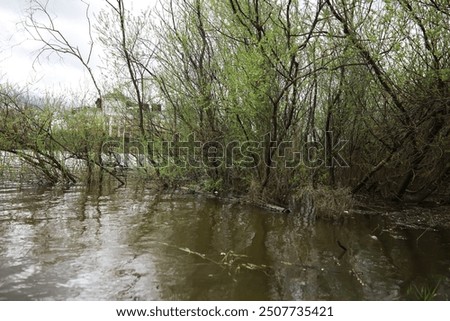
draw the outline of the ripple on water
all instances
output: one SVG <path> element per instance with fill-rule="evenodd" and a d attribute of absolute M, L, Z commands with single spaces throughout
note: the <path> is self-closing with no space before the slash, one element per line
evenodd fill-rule
<path fill-rule="evenodd" d="M 192 195 L 162 194 L 131 184 L 118 190 L 87 188 L 76 186 L 67 190 L 38 188 L 0 187 L 0 300 L 155 300 L 159 299 L 202 300 L 238 300 L 242 299 L 277 300 L 333 300 L 352 299 L 384 300 L 408 298 L 405 290 L 419 280 L 441 280 L 439 294 L 441 298 L 448 297 L 450 289 L 450 236 L 449 232 L 411 230 L 407 228 L 381 230 L 379 221 L 359 215 L 344 223 L 318 221 L 313 224 L 306 223 L 298 214 L 275 214 L 250 206 Z M 345 253 L 339 245 L 338 241 L 348 249 Z"/>

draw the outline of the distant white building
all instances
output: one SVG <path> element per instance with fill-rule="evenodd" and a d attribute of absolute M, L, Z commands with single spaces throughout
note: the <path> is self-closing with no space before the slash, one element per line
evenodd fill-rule
<path fill-rule="evenodd" d="M 104 95 L 102 103 L 103 113 L 105 118 L 105 122 L 108 130 L 109 136 L 123 137 L 126 132 L 132 132 L 132 127 L 135 119 L 138 113 L 138 105 L 130 99 L 120 93 L 114 92 L 115 93 Z M 162 109 L 161 104 L 143 104 L 144 114 L 148 115 L 151 114 L 154 121 L 160 122 L 162 118 Z"/>
<path fill-rule="evenodd" d="M 103 114 L 105 118 L 105 122 L 108 132 L 109 136 L 116 137 L 123 137 L 126 132 L 130 131 L 134 118 L 134 114 L 135 104 L 121 93 L 116 92 L 109 94 L 105 95 L 102 102 Z"/>

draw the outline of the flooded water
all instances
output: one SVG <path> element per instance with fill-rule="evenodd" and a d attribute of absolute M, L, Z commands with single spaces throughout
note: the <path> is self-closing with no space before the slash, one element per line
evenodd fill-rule
<path fill-rule="evenodd" d="M 380 215 L 355 215 L 344 222 L 317 221 L 308 225 L 297 213 L 285 214 L 273 213 L 254 207 L 202 196 L 174 194 L 158 194 L 137 184 L 116 190 L 73 187 L 64 191 L 60 189 L 39 189 L 0 185 L 0 300 L 390 300 L 417 299 L 435 291 L 438 299 L 448 299 L 450 292 L 450 231 L 440 231 L 384 227 L 384 217 Z"/>

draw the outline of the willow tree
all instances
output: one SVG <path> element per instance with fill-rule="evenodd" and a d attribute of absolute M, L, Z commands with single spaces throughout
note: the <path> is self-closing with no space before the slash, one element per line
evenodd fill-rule
<path fill-rule="evenodd" d="M 149 85 L 152 74 L 151 66 L 153 59 L 154 44 L 151 40 L 151 29 L 150 8 L 143 12 L 134 14 L 127 9 L 123 0 L 117 0 L 115 1 L 106 1 L 107 7 L 98 14 L 97 19 L 96 29 L 99 41 L 104 50 L 105 68 L 111 82 L 113 82 L 114 89 L 121 88 L 126 90 L 125 95 L 130 97 L 137 104 L 137 126 L 140 137 L 145 141 L 151 135 L 155 132 L 154 124 L 149 116 L 149 108 L 151 97 L 151 89 Z"/>
<path fill-rule="evenodd" d="M 261 142 L 254 180 L 260 193 L 281 202 L 286 201 L 285 197 L 301 179 L 303 173 L 316 165 L 309 163 L 305 164 L 305 159 L 298 159 L 294 150 L 301 152 L 305 138 L 316 134 L 316 114 L 321 110 L 317 105 L 317 77 L 318 73 L 325 68 L 327 51 L 319 50 L 318 41 L 322 35 L 323 22 L 320 16 L 323 6 L 323 2 L 295 1 L 280 1 L 276 2 L 258 1 L 249 2 L 239 1 L 229 1 L 221 3 L 214 2 L 217 17 L 216 30 L 221 39 L 220 48 L 224 69 L 223 82 L 227 88 L 224 103 L 228 108 L 228 120 L 240 135 L 239 139 Z"/>
<path fill-rule="evenodd" d="M 195 177 L 205 171 L 215 182 L 219 181 L 218 166 L 203 161 L 200 155 L 209 151 L 209 141 L 213 145 L 219 142 L 223 137 L 226 126 L 221 120 L 221 109 L 218 98 L 219 86 L 218 79 L 219 69 L 217 65 L 215 40 L 211 34 L 208 20 L 212 12 L 209 1 L 197 0 L 181 0 L 179 1 L 168 1 L 163 4 L 159 14 L 160 25 L 157 29 L 157 35 L 159 39 L 158 49 L 155 53 L 157 63 L 154 81 L 164 102 L 164 109 L 168 122 L 165 140 L 171 143 L 173 147 L 169 156 L 176 165 L 167 170 L 176 172 L 183 171 L 187 177 Z M 188 152 L 179 147 L 185 145 L 188 140 L 192 146 Z M 197 146 L 194 151 L 193 144 Z"/>
<path fill-rule="evenodd" d="M 64 158 L 60 157 L 61 146 L 52 134 L 52 124 L 55 118 L 55 109 L 46 104 L 41 106 L 34 104 L 27 90 L 20 89 L 17 87 L 2 84 L 0 87 L 0 121 L 2 125 L 0 129 L 0 150 L 15 156 L 29 166 L 39 179 L 50 184 L 55 184 L 60 182 L 69 183 L 75 183 L 78 179 L 74 173 L 67 167 Z M 55 104 L 61 104 L 61 101 L 55 101 Z"/>
<path fill-rule="evenodd" d="M 202 142 L 216 141 L 233 149 L 237 145 L 246 148 L 251 157 L 240 157 L 231 150 L 231 160 L 226 160 L 215 173 L 225 183 L 232 185 L 241 180 L 238 187 L 245 189 L 252 185 L 262 194 L 284 202 L 289 190 L 299 182 L 307 164 L 301 164 L 304 159 L 293 159 L 288 167 L 284 164 L 288 155 L 295 158 L 294 148 L 301 149 L 310 137 L 315 142 L 319 140 L 316 128 L 316 119 L 324 110 L 318 99 L 319 73 L 327 69 L 329 51 L 320 44 L 325 23 L 321 16 L 324 2 L 292 1 L 266 2 L 185 0 L 168 2 L 164 10 L 162 27 L 159 35 L 162 41 L 157 52 L 158 69 L 156 78 L 172 117 L 175 130 L 187 133 L 196 133 Z"/>
<path fill-rule="evenodd" d="M 366 172 L 353 188 L 354 193 L 364 188 L 374 189 L 400 200 L 407 194 L 417 200 L 427 197 L 438 184 L 438 177 L 449 172 L 447 167 L 436 166 L 448 157 L 439 152 L 448 134 L 446 133 L 448 108 L 448 80 L 447 75 L 449 66 L 448 45 L 448 9 L 437 1 L 426 1 L 420 5 L 401 0 L 380 2 L 370 1 L 352 1 L 338 2 L 327 0 L 327 8 L 331 15 L 340 26 L 340 35 L 353 51 L 353 57 L 366 67 L 366 71 L 372 78 L 370 94 L 372 98 L 366 105 L 371 107 L 363 120 L 368 124 L 366 130 L 370 135 L 365 144 L 372 144 L 372 152 L 368 155 L 363 155 L 366 164 L 360 163 Z M 375 163 L 371 168 L 366 165 Z"/>

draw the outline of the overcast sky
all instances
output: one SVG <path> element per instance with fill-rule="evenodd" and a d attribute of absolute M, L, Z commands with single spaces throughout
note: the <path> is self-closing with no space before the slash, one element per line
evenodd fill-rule
<path fill-rule="evenodd" d="M 36 55 L 36 51 L 40 48 L 39 44 L 31 40 L 29 35 L 24 31 L 20 21 L 24 20 L 30 0 L 0 0 L 0 83 L 8 82 L 22 86 L 28 86 L 35 91 L 67 92 L 69 90 L 84 90 L 91 87 L 89 78 L 79 63 L 74 58 L 64 57 L 63 61 L 56 57 L 49 59 L 41 59 L 40 63 L 32 64 Z M 85 13 L 86 6 L 79 0 L 48 0 L 48 9 L 55 18 L 55 24 L 73 44 L 79 46 L 82 51 L 87 52 L 89 39 Z M 153 6 L 156 0 L 125 0 L 125 8 L 138 12 L 149 6 Z M 106 7 L 105 0 L 84 0 L 90 4 L 91 15 Z M 101 63 L 98 50 L 93 57 L 92 66 L 95 70 Z M 93 24 L 95 19 L 92 17 Z"/>

